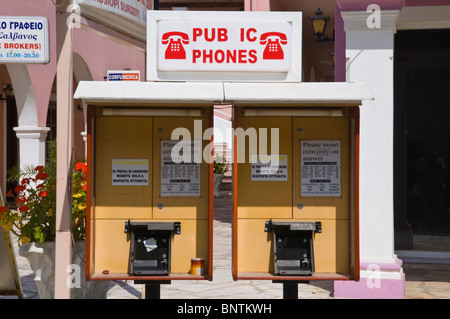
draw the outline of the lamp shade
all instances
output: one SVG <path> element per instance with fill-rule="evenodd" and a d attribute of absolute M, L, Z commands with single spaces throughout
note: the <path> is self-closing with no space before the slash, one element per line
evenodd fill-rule
<path fill-rule="evenodd" d="M 315 35 L 320 38 L 323 34 L 324 34 L 329 17 L 325 16 L 322 11 L 318 8 L 313 17 L 310 18 L 312 24 L 314 35 Z"/>
<path fill-rule="evenodd" d="M 10 97 L 12 95 L 12 91 L 13 89 L 11 85 L 9 83 L 8 85 L 4 85 L 3 88 L 3 92 L 5 96 L 6 97 Z"/>

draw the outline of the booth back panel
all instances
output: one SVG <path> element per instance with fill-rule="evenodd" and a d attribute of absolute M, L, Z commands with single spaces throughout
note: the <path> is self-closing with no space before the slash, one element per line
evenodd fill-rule
<path fill-rule="evenodd" d="M 129 272 L 130 247 L 131 235 L 124 232 L 126 221 L 154 223 L 176 222 L 181 224 L 181 234 L 173 234 L 171 241 L 171 273 L 188 274 L 191 266 L 191 258 L 205 258 L 205 270 L 209 266 L 209 217 L 208 213 L 209 175 L 209 164 L 200 157 L 201 162 L 174 163 L 170 150 L 180 141 L 172 139 L 172 132 L 178 128 L 191 136 L 173 136 L 174 139 L 188 138 L 194 140 L 194 123 L 208 129 L 208 118 L 181 117 L 96 117 L 94 168 L 94 178 L 95 182 L 93 224 L 95 273 L 102 273 L 105 269 L 110 273 L 125 274 Z M 209 139 L 199 141 L 194 150 L 202 153 L 204 149 L 208 150 Z M 186 152 L 193 154 L 194 149 L 184 148 L 177 153 Z"/>

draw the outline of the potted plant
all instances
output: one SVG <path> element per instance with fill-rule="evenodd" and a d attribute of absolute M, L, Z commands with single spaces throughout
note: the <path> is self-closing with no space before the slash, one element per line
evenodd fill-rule
<path fill-rule="evenodd" d="M 213 189 L 214 195 L 214 197 L 219 197 L 220 195 L 219 191 L 220 185 L 224 176 L 224 175 L 229 169 L 229 167 L 225 159 L 221 156 L 215 156 L 215 158 L 213 164 L 213 171 L 214 175 L 213 182 L 214 191 Z"/>
<path fill-rule="evenodd" d="M 56 221 L 55 211 L 56 207 L 56 147 L 53 142 L 50 153 L 50 159 L 45 166 L 39 166 L 22 170 L 16 168 L 8 171 L 10 180 L 20 180 L 14 194 L 12 190 L 8 191 L 7 196 L 15 199 L 16 209 L 10 209 L 6 207 L 0 207 L 0 224 L 6 231 L 11 232 L 18 237 L 19 254 L 27 258 L 30 263 L 31 269 L 36 273 L 35 280 L 39 294 L 42 299 L 54 298 L 54 269 Z M 73 299 L 80 298 L 106 298 L 106 294 L 109 284 L 108 282 L 86 282 L 84 277 L 81 273 L 84 269 L 86 225 L 86 177 L 87 169 L 84 161 L 80 161 L 75 164 L 72 176 L 72 236 L 73 240 L 72 257 L 72 263 L 78 265 L 80 272 L 80 280 L 74 280 L 80 285 L 74 284 L 71 293 Z"/>

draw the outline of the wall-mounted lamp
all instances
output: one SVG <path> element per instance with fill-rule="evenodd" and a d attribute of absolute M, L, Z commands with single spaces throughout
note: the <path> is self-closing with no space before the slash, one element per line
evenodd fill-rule
<path fill-rule="evenodd" d="M 0 97 L 0 99 L 2 102 L 6 102 L 8 98 L 12 96 L 13 89 L 11 85 L 12 84 L 6 84 L 8 85 L 3 85 L 3 93 L 5 97 L 4 98 L 2 94 Z"/>
<path fill-rule="evenodd" d="M 314 16 L 309 18 L 311 22 L 314 34 L 315 40 L 318 43 L 323 43 L 328 45 L 332 45 L 334 42 L 334 29 L 333 32 L 333 38 L 329 38 L 325 36 L 325 32 L 327 24 L 330 18 L 329 17 L 324 15 L 322 11 L 318 8 L 314 15 Z"/>

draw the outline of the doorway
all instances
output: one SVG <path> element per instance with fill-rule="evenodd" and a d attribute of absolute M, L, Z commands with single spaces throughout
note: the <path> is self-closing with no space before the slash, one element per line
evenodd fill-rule
<path fill-rule="evenodd" d="M 447 95 L 450 90 L 450 42 L 443 39 L 450 39 L 450 30 L 399 30 L 395 37 L 394 80 L 394 209 L 395 221 L 395 248 L 425 251 L 450 251 L 450 103 Z"/>

